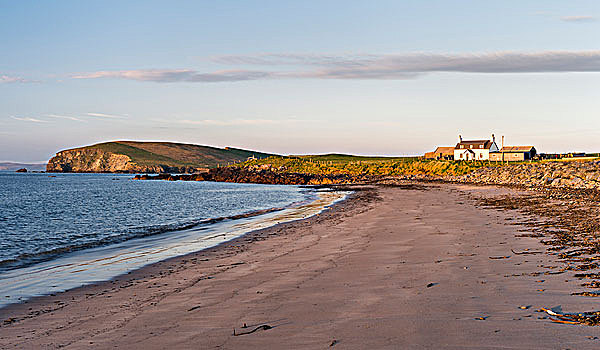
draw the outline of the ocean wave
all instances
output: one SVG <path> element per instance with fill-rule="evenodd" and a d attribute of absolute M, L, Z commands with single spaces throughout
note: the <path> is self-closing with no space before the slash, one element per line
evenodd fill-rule
<path fill-rule="evenodd" d="M 283 210 L 303 203 L 307 201 L 296 202 L 286 206 L 252 211 L 235 215 L 212 218 L 202 219 L 184 223 L 174 224 L 169 224 L 146 227 L 133 228 L 126 232 L 121 232 L 114 235 L 87 242 L 59 247 L 32 253 L 24 253 L 17 256 L 0 260 L 0 273 L 2 272 L 30 266 L 37 263 L 51 260 L 68 253 L 125 242 L 130 240 L 193 229 L 202 229 L 223 221 L 243 219 Z"/>

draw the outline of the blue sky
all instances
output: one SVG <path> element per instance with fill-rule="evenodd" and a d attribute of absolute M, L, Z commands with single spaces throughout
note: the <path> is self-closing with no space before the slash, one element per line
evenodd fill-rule
<path fill-rule="evenodd" d="M 160 140 L 237 147 L 287 154 L 338 152 L 361 154 L 396 155 L 419 154 L 440 145 L 452 145 L 461 133 L 466 138 L 484 138 L 493 133 L 506 136 L 506 144 L 534 144 L 541 152 L 568 151 L 600 151 L 600 2 L 596 1 L 234 1 L 46 1 L 0 1 L 0 160 L 45 161 L 59 150 L 109 140 Z"/>

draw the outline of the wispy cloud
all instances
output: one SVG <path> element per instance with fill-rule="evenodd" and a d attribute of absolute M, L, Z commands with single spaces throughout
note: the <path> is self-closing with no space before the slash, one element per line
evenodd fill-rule
<path fill-rule="evenodd" d="M 115 78 L 140 81 L 161 82 L 165 83 L 172 82 L 218 82 L 235 81 L 254 80 L 267 78 L 270 73 L 266 72 L 249 71 L 241 70 L 226 70 L 207 73 L 201 73 L 197 71 L 188 69 L 164 69 L 160 70 L 132 70 L 110 71 L 103 71 L 77 74 L 71 77 L 77 79 Z"/>
<path fill-rule="evenodd" d="M 214 56 L 210 58 L 213 62 L 222 64 L 235 65 L 265 65 L 269 66 L 282 65 L 327 66 L 342 66 L 353 67 L 367 64 L 372 61 L 380 57 L 379 55 L 369 54 L 344 54 L 338 55 L 328 54 L 303 54 L 281 53 L 264 53 L 255 55 L 232 55 Z"/>
<path fill-rule="evenodd" d="M 117 119 L 121 119 L 126 118 L 125 116 L 104 114 L 102 113 L 86 113 L 80 116 L 73 116 L 58 114 L 45 114 L 40 117 L 24 117 L 10 116 L 11 119 L 22 121 L 40 123 L 49 123 L 52 121 L 44 119 L 50 118 L 55 119 L 59 119 L 75 121 L 80 122 L 88 122 L 83 118 L 90 118 Z"/>
<path fill-rule="evenodd" d="M 312 122 L 312 120 L 301 120 L 294 117 L 287 117 L 289 118 L 275 119 L 263 119 L 259 118 L 253 119 L 240 119 L 242 118 L 224 120 L 218 119 L 204 119 L 200 120 L 190 119 L 168 119 L 164 118 L 152 119 L 152 121 L 160 123 L 168 124 L 172 126 L 177 125 L 213 126 L 223 127 L 236 126 L 254 126 L 277 125 L 291 125 L 301 123 Z"/>
<path fill-rule="evenodd" d="M 86 116 L 96 117 L 100 118 L 117 119 L 122 119 L 127 117 L 119 115 L 115 115 L 100 113 L 85 113 Z"/>
<path fill-rule="evenodd" d="M 476 54 L 433 54 L 423 53 L 351 56 L 328 56 L 308 55 L 310 65 L 322 67 L 322 70 L 301 72 L 304 76 L 327 77 L 336 78 L 340 76 L 387 76 L 397 74 L 401 76 L 431 72 L 503 73 L 554 72 L 600 71 L 600 50 L 594 51 L 549 51 L 529 53 L 511 52 L 503 52 Z M 303 61 L 297 56 L 264 54 L 256 56 L 225 56 L 227 60 L 234 60 L 243 61 L 250 65 L 254 57 L 260 58 L 253 64 L 264 65 L 275 65 L 284 62 L 292 63 Z M 299 77 L 303 75 L 296 73 Z"/>
<path fill-rule="evenodd" d="M 0 83 L 26 83 L 33 82 L 35 81 L 30 80 L 20 77 L 11 76 L 2 74 L 0 74 Z"/>
<path fill-rule="evenodd" d="M 30 122 L 39 123 L 48 123 L 48 121 L 43 120 L 35 118 L 27 117 L 21 117 L 11 116 L 9 117 L 15 120 Z"/>
<path fill-rule="evenodd" d="M 228 70 L 209 73 L 203 73 L 193 70 L 137 70 L 92 72 L 77 75 L 73 78 L 82 79 L 112 78 L 169 83 L 178 82 L 226 82 L 268 79 L 413 79 L 427 73 L 444 72 L 477 73 L 529 73 L 580 72 L 600 72 L 600 51 L 547 51 L 530 53 L 512 52 L 504 52 L 473 54 L 436 54 L 422 53 L 377 55 L 373 54 L 339 55 L 266 54 L 213 57 L 212 60 L 224 64 L 261 66 L 262 70 Z M 283 71 L 273 69 L 284 65 L 291 66 L 289 70 Z"/>
<path fill-rule="evenodd" d="M 205 120 L 180 120 L 177 122 L 184 124 L 202 125 L 225 126 L 238 126 L 261 125 L 266 125 L 279 124 L 285 122 L 280 120 L 260 119 L 244 119 L 222 120 L 212 120 L 209 119 Z"/>
<path fill-rule="evenodd" d="M 75 117 L 62 115 L 51 114 L 47 114 L 44 116 L 48 117 L 53 118 L 70 120 L 75 121 L 83 122 L 85 120 L 80 119 Z"/>
<path fill-rule="evenodd" d="M 597 18 L 593 16 L 589 16 L 585 15 L 587 16 L 567 16 L 561 17 L 561 20 L 567 22 L 578 23 L 593 22 L 597 20 Z"/>

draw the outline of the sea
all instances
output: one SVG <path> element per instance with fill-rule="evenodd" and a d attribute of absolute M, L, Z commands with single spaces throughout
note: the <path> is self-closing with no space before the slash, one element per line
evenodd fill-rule
<path fill-rule="evenodd" d="M 252 231 L 284 222 L 302 219 L 317 214 L 337 201 L 342 200 L 348 193 L 297 186 L 181 181 L 147 181 L 133 180 L 132 174 L 61 174 L 0 172 L 0 307 L 25 301 L 32 297 L 52 294 L 96 282 L 105 281 L 152 263 L 212 247 Z"/>

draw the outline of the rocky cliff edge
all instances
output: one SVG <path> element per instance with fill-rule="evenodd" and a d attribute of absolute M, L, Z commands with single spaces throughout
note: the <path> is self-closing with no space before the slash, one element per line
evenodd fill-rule
<path fill-rule="evenodd" d="M 122 154 L 117 154 L 97 149 L 75 149 L 58 152 L 48 163 L 46 167 L 46 172 L 79 172 L 110 173 L 153 173 L 176 172 L 186 172 L 197 169 L 185 167 L 173 167 L 161 165 L 140 165 L 133 162 L 129 156 Z"/>

